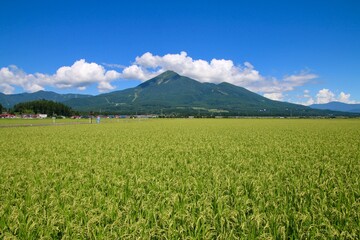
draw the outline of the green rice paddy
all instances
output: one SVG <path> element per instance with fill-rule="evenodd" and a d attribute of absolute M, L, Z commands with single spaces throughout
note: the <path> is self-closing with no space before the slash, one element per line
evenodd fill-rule
<path fill-rule="evenodd" d="M 258 119 L 155 119 L 151 120 L 130 120 L 110 121 L 97 124 L 0 128 L 0 239 L 335 239 L 358 239 L 360 235 L 360 122 L 357 118 L 352 120 Z"/>

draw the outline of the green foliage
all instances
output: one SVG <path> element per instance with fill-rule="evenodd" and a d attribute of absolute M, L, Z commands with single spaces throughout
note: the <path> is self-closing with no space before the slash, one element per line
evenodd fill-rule
<path fill-rule="evenodd" d="M 141 120 L 135 119 L 103 124 L 74 125 L 47 127 L 9 128 L 1 129 L 0 156 L 0 238 L 39 239 L 356 239 L 360 236 L 359 220 L 360 216 L 359 154 L 360 138 L 359 120 L 298 120 L 276 119 L 269 120 L 245 119 L 223 119 Z"/>
<path fill-rule="evenodd" d="M 227 83 L 214 84 L 212 83 L 202 83 L 187 77 L 181 76 L 171 71 L 167 71 L 154 78 L 147 81 L 134 88 L 108 93 L 86 98 L 78 99 L 71 99 L 65 103 L 80 111 L 86 111 L 107 112 L 123 114 L 161 114 L 181 116 L 195 115 L 208 116 L 220 115 L 225 116 L 232 116 L 236 115 L 247 116 L 312 116 L 347 115 L 347 113 L 339 113 L 328 111 L 313 109 L 300 105 L 276 101 L 271 100 L 250 91 L 244 88 Z M 219 111 L 214 113 L 213 109 Z"/>
<path fill-rule="evenodd" d="M 2 113 L 3 109 L 4 109 L 2 105 L 0 103 L 0 113 Z"/>
<path fill-rule="evenodd" d="M 25 113 L 25 114 L 29 113 L 42 114 L 48 114 L 48 116 L 51 116 L 55 114 L 57 115 L 66 116 L 70 116 L 72 113 L 72 109 L 64 104 L 46 100 L 38 100 L 34 101 L 15 104 L 13 112 L 18 112 L 22 114 Z"/>
<path fill-rule="evenodd" d="M 15 105 L 19 103 L 32 101 L 39 100 L 43 99 L 58 102 L 64 102 L 70 99 L 75 98 L 79 99 L 81 98 L 85 98 L 90 96 L 92 95 L 76 94 L 59 94 L 54 92 L 48 91 L 41 91 L 43 90 L 32 93 L 28 93 L 12 94 L 6 95 L 2 93 L 0 93 L 0 103 L 7 107 L 7 108 L 11 108 Z"/>
<path fill-rule="evenodd" d="M 274 101 L 240 87 L 224 82 L 219 84 L 205 83 L 201 83 L 193 79 L 179 75 L 171 71 L 167 71 L 143 83 L 136 87 L 94 96 L 78 94 L 62 94 L 46 91 L 40 91 L 33 93 L 24 93 L 7 95 L 0 93 L 0 103 L 9 108 L 18 103 L 44 99 L 63 103 L 87 115 L 91 110 L 98 113 L 121 114 L 126 114 L 130 115 L 141 114 L 156 114 L 170 116 L 239 116 L 337 116 L 360 116 L 360 112 L 355 109 L 354 113 L 338 112 L 314 109 L 300 105 L 284 102 Z"/>

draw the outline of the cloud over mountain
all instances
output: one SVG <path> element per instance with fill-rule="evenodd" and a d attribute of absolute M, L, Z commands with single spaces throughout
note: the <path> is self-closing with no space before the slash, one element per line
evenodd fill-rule
<path fill-rule="evenodd" d="M 318 78 L 318 75 L 307 71 L 301 71 L 296 74 L 287 75 L 282 77 L 264 76 L 250 62 L 245 62 L 240 65 L 235 64 L 232 60 L 222 59 L 213 59 L 209 61 L 201 59 L 193 59 L 185 51 L 174 54 L 168 54 L 161 56 L 153 54 L 149 52 L 135 58 L 134 62 L 128 66 L 117 64 L 98 64 L 94 62 L 88 62 L 84 59 L 77 60 L 70 66 L 63 66 L 57 69 L 54 74 L 40 73 L 29 74 L 14 65 L 6 67 L 0 68 L 0 91 L 7 94 L 15 92 L 15 87 L 19 87 L 28 92 L 33 92 L 44 89 L 47 87 L 75 89 L 82 91 L 92 85 L 97 85 L 98 92 L 106 92 L 116 89 L 116 81 L 121 81 L 125 79 L 145 81 L 158 75 L 168 70 L 174 71 L 180 74 L 197 80 L 201 82 L 206 82 L 215 83 L 226 82 L 249 89 L 273 100 L 284 100 L 287 92 L 291 92 L 297 88 L 308 84 L 314 79 Z M 306 104 L 310 104 L 314 102 L 321 103 L 330 100 L 337 100 L 345 102 L 351 102 L 350 98 L 350 94 L 341 93 L 338 97 L 333 96 L 331 90 L 323 89 L 316 95 L 316 99 L 310 96 L 305 98 L 307 99 Z M 118 69 L 116 70 L 109 70 L 105 68 Z"/>
<path fill-rule="evenodd" d="M 325 104 L 331 102 L 340 102 L 350 104 L 352 104 L 359 103 L 355 101 L 350 99 L 351 95 L 351 94 L 343 92 L 341 92 L 337 95 L 329 89 L 324 88 L 320 90 L 315 94 L 315 97 L 312 97 L 309 90 L 304 90 L 303 96 L 301 97 L 303 100 L 302 102 L 298 102 L 296 103 L 304 105 L 321 104 Z"/>
<path fill-rule="evenodd" d="M 271 77 L 263 77 L 260 73 L 251 63 L 245 62 L 241 65 L 235 65 L 232 60 L 218 59 L 213 59 L 210 61 L 199 59 L 194 59 L 188 56 L 186 52 L 182 52 L 179 54 L 167 54 L 163 56 L 154 55 L 148 52 L 136 58 L 135 62 L 130 66 L 123 70 L 123 78 L 146 80 L 155 76 L 167 70 L 172 70 L 180 74 L 197 80 L 203 82 L 219 83 L 224 81 L 235 85 L 244 87 L 256 92 L 263 93 L 270 97 L 279 100 L 283 92 L 290 91 L 297 87 L 305 84 L 311 80 L 319 77 L 314 74 L 305 72 L 295 75 L 286 76 L 281 80 Z"/>

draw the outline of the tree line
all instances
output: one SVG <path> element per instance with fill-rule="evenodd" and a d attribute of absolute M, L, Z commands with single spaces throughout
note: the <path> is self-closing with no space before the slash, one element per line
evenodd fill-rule
<path fill-rule="evenodd" d="M 23 114 L 46 114 L 49 116 L 59 115 L 62 116 L 70 116 L 74 114 L 74 110 L 70 107 L 64 104 L 57 102 L 46 100 L 36 100 L 34 101 L 26 102 L 15 104 L 11 112 Z"/>

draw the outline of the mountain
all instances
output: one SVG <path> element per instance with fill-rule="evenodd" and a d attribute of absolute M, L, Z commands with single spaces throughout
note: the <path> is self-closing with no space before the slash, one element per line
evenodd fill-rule
<path fill-rule="evenodd" d="M 322 104 L 316 104 L 310 105 L 311 108 L 316 109 L 323 109 L 336 111 L 351 112 L 356 113 L 360 113 L 360 104 L 348 104 L 340 102 L 328 102 L 330 103 Z"/>
<path fill-rule="evenodd" d="M 339 115 L 339 113 L 329 111 L 317 110 L 301 105 L 293 104 L 285 102 L 273 101 L 243 88 L 227 83 L 214 84 L 212 83 L 201 83 L 193 79 L 179 75 L 172 71 L 168 71 L 141 84 L 136 87 L 90 97 L 78 99 L 71 99 L 64 102 L 76 110 L 87 112 L 93 111 L 98 112 L 108 112 L 124 114 L 159 114 L 163 113 L 177 115 L 258 115 L 262 116 L 277 115 L 288 116 Z"/>
<path fill-rule="evenodd" d="M 336 116 L 338 115 L 359 116 L 359 113 L 348 113 L 314 109 L 306 106 L 271 100 L 243 88 L 224 82 L 219 84 L 207 83 L 202 83 L 190 78 L 182 76 L 172 71 L 167 71 L 135 87 L 119 91 L 102 94 L 96 96 L 77 94 L 59 94 L 54 92 L 44 91 L 40 91 L 33 93 L 25 93 L 9 95 L 0 94 L 0 102 L 4 107 L 9 108 L 20 102 L 25 102 L 42 99 L 55 101 L 63 103 L 85 114 L 92 112 L 126 114 L 164 114 L 176 116 L 187 115 L 225 115 L 229 116 L 233 115 L 252 116 Z"/>
<path fill-rule="evenodd" d="M 91 96 L 92 95 L 76 94 L 59 94 L 54 92 L 48 91 L 39 91 L 37 92 L 32 93 L 28 93 L 12 94 L 8 95 L 1 93 L 0 94 L 0 104 L 2 104 L 2 106 L 6 108 L 10 108 L 14 106 L 14 105 L 18 103 L 31 101 L 44 99 L 45 100 L 49 100 L 59 102 L 64 102 L 70 100 L 68 99 L 73 99 L 86 98 Z"/>

